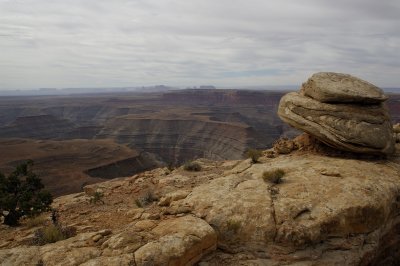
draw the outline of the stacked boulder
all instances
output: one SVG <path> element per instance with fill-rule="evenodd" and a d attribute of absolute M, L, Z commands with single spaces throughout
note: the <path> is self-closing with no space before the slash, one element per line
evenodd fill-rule
<path fill-rule="evenodd" d="M 400 123 L 398 123 L 394 125 L 393 128 L 395 134 L 396 142 L 400 143 Z"/>
<path fill-rule="evenodd" d="M 326 72 L 313 74 L 302 86 L 300 92 L 292 92 L 283 96 L 280 102 L 278 113 L 281 119 L 290 125 L 311 135 L 328 145 L 336 149 L 358 153 L 373 154 L 383 154 L 387 155 L 393 153 L 395 149 L 395 140 L 391 120 L 385 102 L 387 98 L 381 89 L 361 79 L 345 74 Z"/>

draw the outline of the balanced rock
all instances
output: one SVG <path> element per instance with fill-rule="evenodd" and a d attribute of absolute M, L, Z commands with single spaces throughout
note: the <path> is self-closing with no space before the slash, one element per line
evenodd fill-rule
<path fill-rule="evenodd" d="M 382 100 L 386 99 L 384 95 L 378 93 L 379 89 L 373 92 L 371 85 L 365 87 L 365 91 L 362 92 L 361 81 L 348 75 L 328 73 L 319 73 L 312 76 L 306 84 L 319 84 L 318 86 L 310 85 L 303 85 L 303 90 L 299 93 L 295 92 L 289 93 L 282 97 L 279 106 L 278 113 L 281 119 L 290 125 L 311 135 L 330 146 L 340 150 L 359 153 L 374 154 L 390 154 L 394 152 L 394 147 L 395 141 L 390 116 L 384 103 L 379 103 L 378 99 Z M 337 87 L 337 79 L 332 79 L 329 77 L 337 77 L 341 75 L 347 77 L 343 83 L 347 85 L 338 94 L 332 93 Z M 348 85 L 353 83 L 357 84 L 353 91 Z M 313 81 L 314 76 L 318 77 L 318 82 Z M 321 80 L 324 75 L 326 80 Z M 322 85 L 326 86 L 323 88 L 319 87 Z M 354 103 L 350 103 L 352 98 Z M 310 98 L 308 95 L 314 95 Z"/>
<path fill-rule="evenodd" d="M 363 103 L 370 104 L 383 102 L 388 99 L 384 94 L 382 90 L 374 85 L 351 75 L 331 72 L 321 72 L 312 75 L 302 86 L 302 91 L 304 95 L 312 98 L 320 102 L 327 103 L 335 102 L 340 103 Z"/>

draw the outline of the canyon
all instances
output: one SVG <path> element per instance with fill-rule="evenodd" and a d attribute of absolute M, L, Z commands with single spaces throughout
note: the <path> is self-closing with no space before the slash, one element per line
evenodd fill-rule
<path fill-rule="evenodd" d="M 187 171 L 183 166 L 171 170 L 166 167 L 144 172 L 128 177 L 85 186 L 83 192 L 58 197 L 51 206 L 58 211 L 58 223 L 76 229 L 76 235 L 58 242 L 38 245 L 34 242 L 36 229 L 52 224 L 49 212 L 42 214 L 40 223 L 29 225 L 29 219 L 22 219 L 20 227 L 11 227 L 0 224 L 0 264 L 7 265 L 197 265 L 205 266 L 220 265 L 360 265 L 399 265 L 400 191 L 400 147 L 397 143 L 396 153 L 387 158 L 364 158 L 360 155 L 338 153 L 334 150 L 311 141 L 305 134 L 293 140 L 287 140 L 298 148 L 286 154 L 280 154 L 276 146 L 272 149 L 264 151 L 256 164 L 251 159 L 218 161 L 203 159 L 195 160 L 202 168 L 198 171 Z M 280 169 L 284 174 L 280 182 L 272 182 L 264 178 L 265 172 Z M 98 203 L 92 200 L 97 192 L 104 195 Z"/>
<path fill-rule="evenodd" d="M 277 120 L 276 111 L 282 92 L 198 90 L 187 90 L 159 94 L 82 97 L 38 98 L 24 110 L 3 103 L 4 112 L 0 143 L 0 165 L 7 171 L 26 157 L 33 158 L 36 162 L 34 170 L 40 173 L 46 186 L 57 196 L 52 205 L 53 213 L 43 213 L 36 218 L 22 217 L 20 226 L 12 227 L 0 224 L 0 265 L 202 265 L 398 265 L 400 260 L 399 250 L 400 206 L 400 143 L 394 144 L 395 152 L 378 157 L 374 154 L 353 153 L 328 146 L 311 134 L 301 134 Z M 40 229 L 57 226 L 74 233 L 56 242 L 38 242 Z M 397 95 L 389 95 L 388 107 L 394 123 L 399 122 L 397 111 L 400 99 Z M 261 150 L 258 158 L 243 159 L 245 151 L 253 147 Z M 177 166 L 189 160 L 198 167 Z M 393 126 L 393 132 L 398 133 L 400 124 Z"/>
<path fill-rule="evenodd" d="M 203 89 L 188 89 L 163 92 L 135 92 L 50 96 L 24 96 L 16 97 L 8 96 L 0 97 L 0 171 L 8 173 L 17 163 L 30 158 L 35 161 L 35 171 L 40 174 L 46 186 L 57 196 L 81 191 L 83 186 L 112 178 L 132 175 L 161 166 L 175 166 L 194 159 L 203 158 L 214 160 L 233 160 L 242 159 L 247 149 L 251 148 L 262 149 L 269 148 L 278 138 L 295 136 L 299 132 L 281 122 L 276 113 L 278 104 L 284 92 L 280 91 L 266 91 Z M 400 94 L 389 94 L 388 106 L 394 123 L 400 122 Z"/>

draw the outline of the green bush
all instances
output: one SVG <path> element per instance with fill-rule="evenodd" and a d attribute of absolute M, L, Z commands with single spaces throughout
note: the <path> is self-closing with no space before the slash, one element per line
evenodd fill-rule
<path fill-rule="evenodd" d="M 189 171 L 201 171 L 201 165 L 199 163 L 190 161 L 184 164 L 184 170 Z"/>
<path fill-rule="evenodd" d="M 246 154 L 249 159 L 250 157 L 253 163 L 257 163 L 259 158 L 262 156 L 262 151 L 255 149 L 249 149 Z"/>
<path fill-rule="evenodd" d="M 285 171 L 281 169 L 274 169 L 276 170 L 272 170 L 263 172 L 263 173 L 262 177 L 265 182 L 269 182 L 271 183 L 278 184 L 282 182 L 282 179 L 285 174 Z"/>
<path fill-rule="evenodd" d="M 64 227 L 58 224 L 53 224 L 46 226 L 35 231 L 34 239 L 33 240 L 33 244 L 38 245 L 44 245 L 50 243 L 54 243 L 58 241 L 64 240 L 71 237 L 76 235 L 76 229 L 73 227 Z"/>
<path fill-rule="evenodd" d="M 32 217 L 50 209 L 50 205 L 52 202 L 52 196 L 48 191 L 43 190 L 44 186 L 41 182 L 41 180 L 31 169 L 33 165 L 33 161 L 30 160 L 17 166 L 13 172 L 7 177 L 0 172 L 0 215 L 4 216 L 4 223 L 11 226 L 15 226 L 19 224 L 19 219 L 23 216 Z"/>

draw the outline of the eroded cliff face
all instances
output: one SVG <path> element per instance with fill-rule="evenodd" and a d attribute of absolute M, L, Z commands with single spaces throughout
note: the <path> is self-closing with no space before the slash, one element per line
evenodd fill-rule
<path fill-rule="evenodd" d="M 398 250 L 400 219 L 400 152 L 387 159 L 363 158 L 345 155 L 326 156 L 303 147 L 298 151 L 271 158 L 271 151 L 266 151 L 260 162 L 254 164 L 249 160 L 223 161 L 197 160 L 203 169 L 198 172 L 188 172 L 181 168 L 170 171 L 164 167 L 122 179 L 117 179 L 85 187 L 85 192 L 61 197 L 52 204 L 59 211 L 61 224 L 77 227 L 77 235 L 69 239 L 42 246 L 28 246 L 36 228 L 10 228 L 3 226 L 0 238 L 0 262 L 6 265 L 20 265 L 24 263 L 41 263 L 45 265 L 189 265 L 202 265 L 398 265 L 400 259 Z M 285 173 L 280 184 L 262 180 L 263 172 L 281 168 Z M 88 201 L 96 190 L 104 193 L 103 203 L 92 204 Z"/>
<path fill-rule="evenodd" d="M 106 140 L 118 145 L 129 147 L 137 155 L 122 158 L 118 157 L 81 164 L 87 157 L 86 152 L 78 149 L 76 154 L 68 153 L 68 160 L 50 160 L 53 150 L 42 150 L 48 154 L 35 156 L 36 152 L 16 158 L 1 161 L 0 170 L 9 169 L 20 160 L 31 159 L 41 162 L 50 162 L 45 169 L 40 169 L 46 185 L 57 195 L 80 191 L 81 186 L 87 182 L 91 183 L 106 178 L 129 175 L 163 165 L 177 165 L 196 158 L 206 158 L 214 160 L 240 159 L 248 148 L 268 148 L 281 136 L 292 136 L 298 132 L 281 121 L 276 114 L 278 102 L 283 93 L 279 92 L 223 90 L 184 90 L 162 94 L 122 94 L 49 97 L 10 97 L 4 100 L 0 99 L 0 141 L 2 150 L 13 150 L 15 146 L 2 144 L 16 138 L 29 139 L 30 142 L 41 141 L 58 141 L 82 139 L 91 142 L 93 146 L 98 146 L 97 140 Z M 391 95 L 388 101 L 394 122 L 399 119 L 395 109 L 400 105 L 395 95 Z M 81 172 L 64 171 L 72 164 Z M 100 148 L 93 153 L 92 158 L 101 157 Z M 25 147 L 20 147 L 19 151 L 30 150 L 31 142 Z M 46 170 L 51 167 L 60 175 Z M 64 185 L 56 188 L 57 182 Z M 140 157 L 141 153 L 149 156 Z M 72 177 L 73 185 L 69 181 Z"/>
<path fill-rule="evenodd" d="M 54 140 L 58 141 L 79 139 L 92 140 L 112 140 L 118 145 L 128 146 L 139 154 L 149 154 L 149 156 L 131 159 L 133 169 L 120 171 L 120 174 L 132 174 L 165 164 L 177 165 L 196 158 L 206 158 L 216 160 L 241 158 L 248 148 L 264 148 L 269 146 L 287 129 L 274 113 L 280 93 L 225 90 L 187 90 L 161 94 L 157 93 L 141 94 L 122 94 L 51 97 L 12 97 L 0 102 L 0 139 L 13 139 Z M 116 165 L 127 165 L 125 157 L 121 162 L 117 159 L 104 165 L 95 164 L 88 167 L 82 174 L 87 174 L 102 178 L 118 177 L 119 171 L 114 171 Z M 76 154 L 76 164 L 80 165 L 80 154 Z M 5 162 L 0 169 L 7 167 L 13 162 Z"/>
<path fill-rule="evenodd" d="M 241 158 L 245 150 L 251 143 L 254 137 L 254 131 L 250 127 L 243 124 L 239 124 L 189 119 L 151 119 L 131 117 L 128 116 L 115 119 L 107 123 L 105 129 L 98 134 L 98 138 L 114 138 L 120 143 L 127 143 L 132 147 L 140 147 L 144 150 L 162 157 L 164 161 L 178 164 L 183 162 L 189 158 L 194 158 L 198 157 L 216 160 L 226 159 L 230 158 L 237 159 Z"/>

